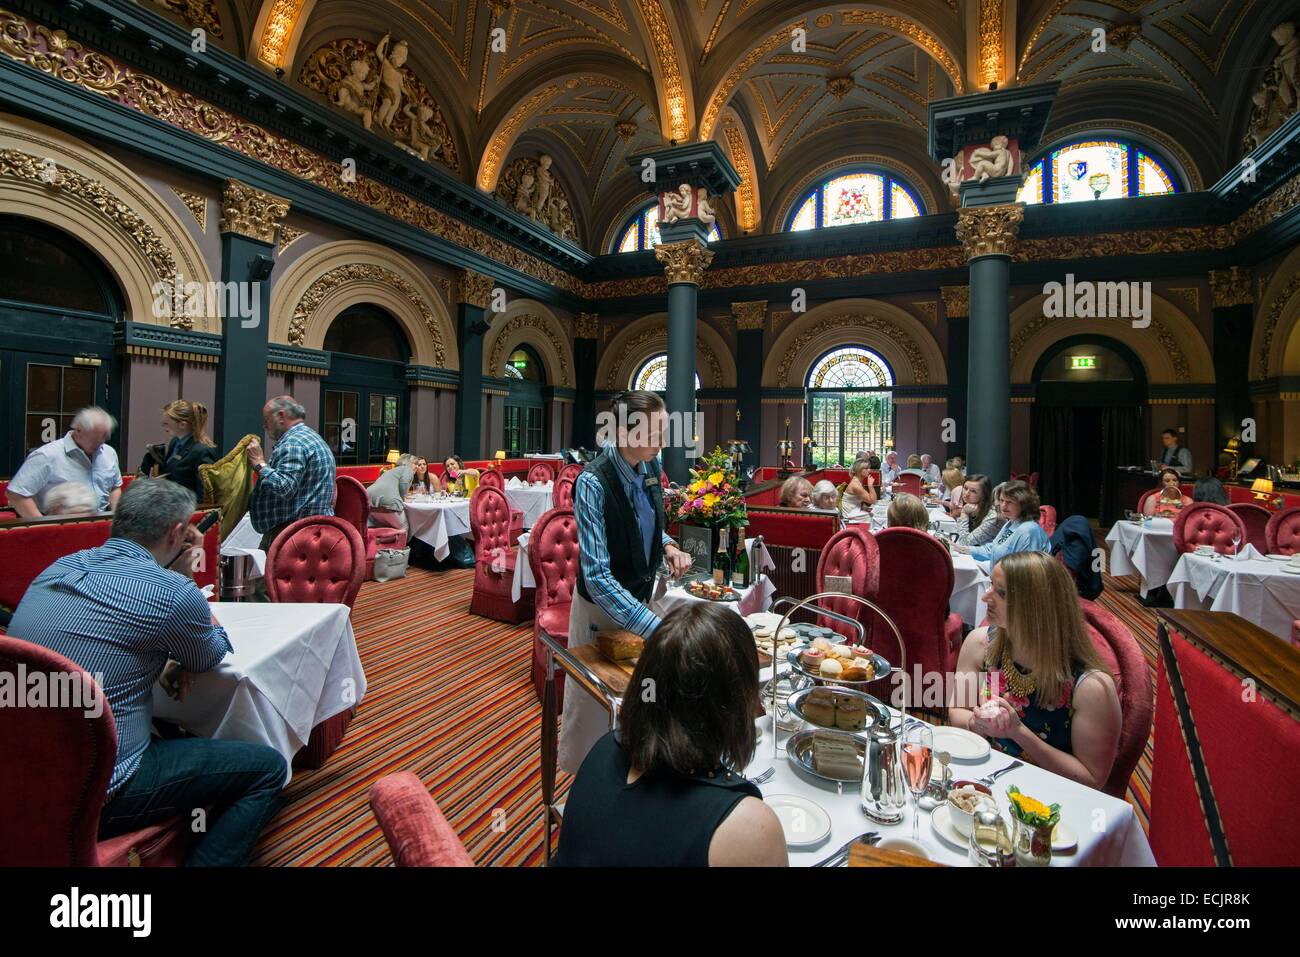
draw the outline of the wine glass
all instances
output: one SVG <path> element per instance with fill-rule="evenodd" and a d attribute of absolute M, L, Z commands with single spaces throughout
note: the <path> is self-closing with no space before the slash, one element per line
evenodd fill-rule
<path fill-rule="evenodd" d="M 919 840 L 919 799 L 929 786 L 932 766 L 933 744 L 932 730 L 929 725 L 918 722 L 906 728 L 901 745 L 902 763 L 905 778 L 913 799 L 913 841 Z"/>
<path fill-rule="evenodd" d="M 1234 550 L 1234 559 L 1239 558 L 1239 546 L 1242 539 L 1241 529 L 1234 527 L 1232 533 L 1231 539 Z"/>

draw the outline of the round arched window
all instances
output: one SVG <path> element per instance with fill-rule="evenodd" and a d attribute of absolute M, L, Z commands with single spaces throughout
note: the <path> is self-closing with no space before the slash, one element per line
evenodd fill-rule
<path fill-rule="evenodd" d="M 817 467 L 847 465 L 860 454 L 871 452 L 882 458 L 888 442 L 893 438 L 893 409 L 892 392 L 894 377 L 888 363 L 877 353 L 860 346 L 840 346 L 826 353 L 812 364 L 806 379 L 808 391 L 806 434 L 811 440 L 810 463 Z"/>
<path fill-rule="evenodd" d="M 1181 191 L 1167 165 L 1143 150 L 1127 142 L 1111 139 L 1094 139 L 1074 142 L 1055 148 L 1029 167 L 1017 200 L 1030 204 L 1071 202 L 1168 194 Z"/>
<path fill-rule="evenodd" d="M 796 203 L 787 223 L 788 231 L 802 231 L 840 225 L 847 225 L 914 217 L 922 214 L 923 209 L 912 189 L 888 174 L 866 171 L 857 171 L 837 174 L 813 187 Z"/>
<path fill-rule="evenodd" d="M 545 378 L 544 368 L 537 354 L 529 346 L 520 346 L 509 355 L 500 374 L 504 377 L 509 378 L 535 382 L 544 382 Z"/>
<path fill-rule="evenodd" d="M 665 391 L 667 386 L 668 356 L 661 353 L 646 360 L 637 370 L 630 382 L 630 388 L 637 390 L 645 390 L 659 392 Z M 701 381 L 697 372 L 695 378 L 695 388 L 697 392 L 701 387 Z"/>

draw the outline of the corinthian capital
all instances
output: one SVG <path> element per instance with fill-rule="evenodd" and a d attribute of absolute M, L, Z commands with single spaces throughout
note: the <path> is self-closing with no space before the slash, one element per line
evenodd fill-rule
<path fill-rule="evenodd" d="M 221 204 L 220 232 L 239 234 L 269 244 L 275 244 L 276 230 L 290 209 L 289 201 L 261 191 L 232 179 L 225 182 Z"/>
<path fill-rule="evenodd" d="M 1209 277 L 1214 309 L 1253 303 L 1251 276 L 1250 270 L 1236 266 L 1226 270 L 1210 270 Z"/>
<path fill-rule="evenodd" d="M 955 234 L 962 244 L 969 259 L 989 255 L 1011 256 L 1014 251 L 1019 227 L 1023 219 L 1024 209 L 1022 204 L 1017 203 L 982 207 L 963 208 L 959 212 L 959 218 Z"/>
<path fill-rule="evenodd" d="M 768 303 L 765 299 L 760 301 L 736 302 L 731 303 L 732 312 L 739 330 L 748 330 L 763 329 L 766 317 Z"/>
<path fill-rule="evenodd" d="M 599 338 L 599 314 L 582 312 L 577 314 L 575 321 L 575 338 L 594 339 Z"/>
<path fill-rule="evenodd" d="M 665 265 L 665 273 L 669 284 L 687 283 L 699 286 L 704 271 L 712 261 L 714 254 L 694 238 L 670 243 L 661 243 L 655 247 L 656 259 Z"/>
<path fill-rule="evenodd" d="M 464 269 L 460 272 L 458 285 L 459 295 L 459 302 L 486 309 L 494 286 L 494 281 L 491 277 L 470 269 Z"/>

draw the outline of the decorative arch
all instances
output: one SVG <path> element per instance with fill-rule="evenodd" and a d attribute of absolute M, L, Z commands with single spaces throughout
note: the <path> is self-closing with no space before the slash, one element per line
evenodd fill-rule
<path fill-rule="evenodd" d="M 294 261 L 275 285 L 272 295 L 270 340 L 320 349 L 331 322 L 347 307 L 365 301 L 383 307 L 398 320 L 414 348 L 416 364 L 457 370 L 458 362 L 454 329 L 445 305 L 428 278 L 408 259 L 381 245 L 358 241 L 339 241 L 320 246 Z"/>
<path fill-rule="evenodd" d="M 893 370 L 896 385 L 944 385 L 947 381 L 946 362 L 938 344 L 922 322 L 899 307 L 875 299 L 856 298 L 837 300 L 820 305 L 792 322 L 779 334 L 769 350 L 763 369 L 762 382 L 766 388 L 802 388 L 809 369 L 816 360 L 839 345 L 862 345 L 882 356 Z"/>
<path fill-rule="evenodd" d="M 616 334 L 602 354 L 597 370 L 596 388 L 614 390 L 626 388 L 631 377 L 646 359 L 667 349 L 667 313 L 656 313 L 637 320 Z M 697 326 L 697 366 L 703 389 L 734 388 L 736 384 L 736 366 L 731 350 L 721 335 L 702 321 Z"/>
<path fill-rule="evenodd" d="M 214 278 L 191 232 L 177 214 L 153 190 L 123 164 L 95 148 L 51 127 L 9 114 L 0 114 L 0 212 L 37 220 L 60 229 L 85 244 L 100 257 L 121 288 L 127 320 L 216 333 L 221 330 L 221 318 L 155 317 L 153 289 L 160 283 L 166 287 L 168 300 L 178 274 L 184 282 L 210 283 Z"/>
<path fill-rule="evenodd" d="M 1212 355 L 1194 321 L 1168 300 L 1152 294 L 1152 320 L 1149 328 L 1134 328 L 1130 321 L 1117 319 L 1065 319 L 1044 317 L 1042 306 L 1047 296 L 1038 295 L 1017 307 L 1011 314 L 1011 381 L 1016 384 L 1029 384 L 1038 359 L 1055 343 L 1072 336 L 1091 335 L 1108 337 L 1121 343 L 1137 355 L 1144 367 L 1149 384 L 1207 384 L 1215 381 Z"/>
<path fill-rule="evenodd" d="M 921 215 L 931 214 L 941 210 L 933 190 L 918 169 L 893 155 L 856 153 L 821 164 L 801 177 L 794 185 L 785 191 L 776 207 L 776 213 L 768 223 L 769 231 L 776 232 L 784 230 L 795 203 L 802 199 L 812 188 L 841 170 L 847 172 L 855 168 L 874 167 L 895 176 L 905 186 L 912 190 L 923 205 Z"/>
<path fill-rule="evenodd" d="M 1300 375 L 1300 335 L 1295 334 L 1300 321 L 1300 247 L 1292 250 L 1273 272 L 1272 277 L 1257 303 L 1250 353 L 1249 378 L 1256 380 L 1285 375 Z"/>
<path fill-rule="evenodd" d="M 505 313 L 494 318 L 483 344 L 483 375 L 500 376 L 501 367 L 507 357 L 522 344 L 527 344 L 537 352 L 546 370 L 547 385 L 575 388 L 572 337 L 563 324 L 547 306 L 529 299 L 511 301 Z"/>
<path fill-rule="evenodd" d="M 1154 146 L 1160 157 L 1178 173 L 1187 191 L 1199 191 L 1204 189 L 1203 178 L 1189 151 L 1173 137 L 1153 126 L 1129 119 L 1101 119 L 1075 123 L 1050 130 L 1050 139 L 1046 139 L 1030 154 L 1023 157 L 1022 168 L 1027 170 L 1053 150 L 1067 143 L 1083 138 L 1103 139 L 1113 137 L 1128 141 L 1139 147 Z"/>
<path fill-rule="evenodd" d="M 287 73 L 294 62 L 304 29 L 317 0 L 261 0 L 259 12 L 254 27 L 250 49 L 256 59 L 271 69 L 284 69 Z"/>

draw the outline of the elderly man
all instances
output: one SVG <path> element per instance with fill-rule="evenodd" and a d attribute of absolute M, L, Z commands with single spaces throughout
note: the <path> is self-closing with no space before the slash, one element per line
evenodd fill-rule
<path fill-rule="evenodd" d="M 117 750 L 98 832 L 102 840 L 181 815 L 188 821 L 197 808 L 215 808 L 186 860 L 189 865 L 238 866 L 248 861 L 260 829 L 272 817 L 287 771 L 283 757 L 269 746 L 236 741 L 193 738 L 151 740 L 153 685 L 158 681 L 174 697 L 184 698 L 192 672 L 212 671 L 232 649 L 224 628 L 217 623 L 202 592 L 187 575 L 193 567 L 191 553 L 203 540 L 190 521 L 195 505 L 193 492 L 179 484 L 161 479 L 137 479 L 121 496 L 106 544 L 59 558 L 36 578 L 22 598 L 10 626 L 11 633 L 59 653 L 96 677 L 109 705 L 117 729 Z"/>
<path fill-rule="evenodd" d="M 98 511 L 114 510 L 121 493 L 122 481 L 117 454 L 107 443 L 117 423 L 104 409 L 92 406 L 81 409 L 74 415 L 69 433 L 32 451 L 9 483 L 7 495 L 10 504 L 22 518 L 38 518 L 47 514 L 46 499 L 51 490 L 64 483 L 73 482 L 86 486 L 94 494 Z"/>
<path fill-rule="evenodd" d="M 926 453 L 921 455 L 921 467 L 925 480 L 933 484 L 938 484 L 941 480 L 942 473 L 940 467 L 934 463 L 930 454 Z"/>
<path fill-rule="evenodd" d="M 249 511 L 253 528 L 262 534 L 261 549 L 267 550 L 279 532 L 296 520 L 311 515 L 333 515 L 336 475 L 333 454 L 323 438 L 305 423 L 306 409 L 291 396 L 283 395 L 269 400 L 262 410 L 266 435 L 275 443 L 269 461 L 256 439 L 244 447 L 248 461 L 258 477 L 249 505 Z"/>
<path fill-rule="evenodd" d="M 902 471 L 898 462 L 898 452 L 891 450 L 886 453 L 884 464 L 881 470 L 881 477 L 882 483 L 887 484 L 892 483 Z"/>

